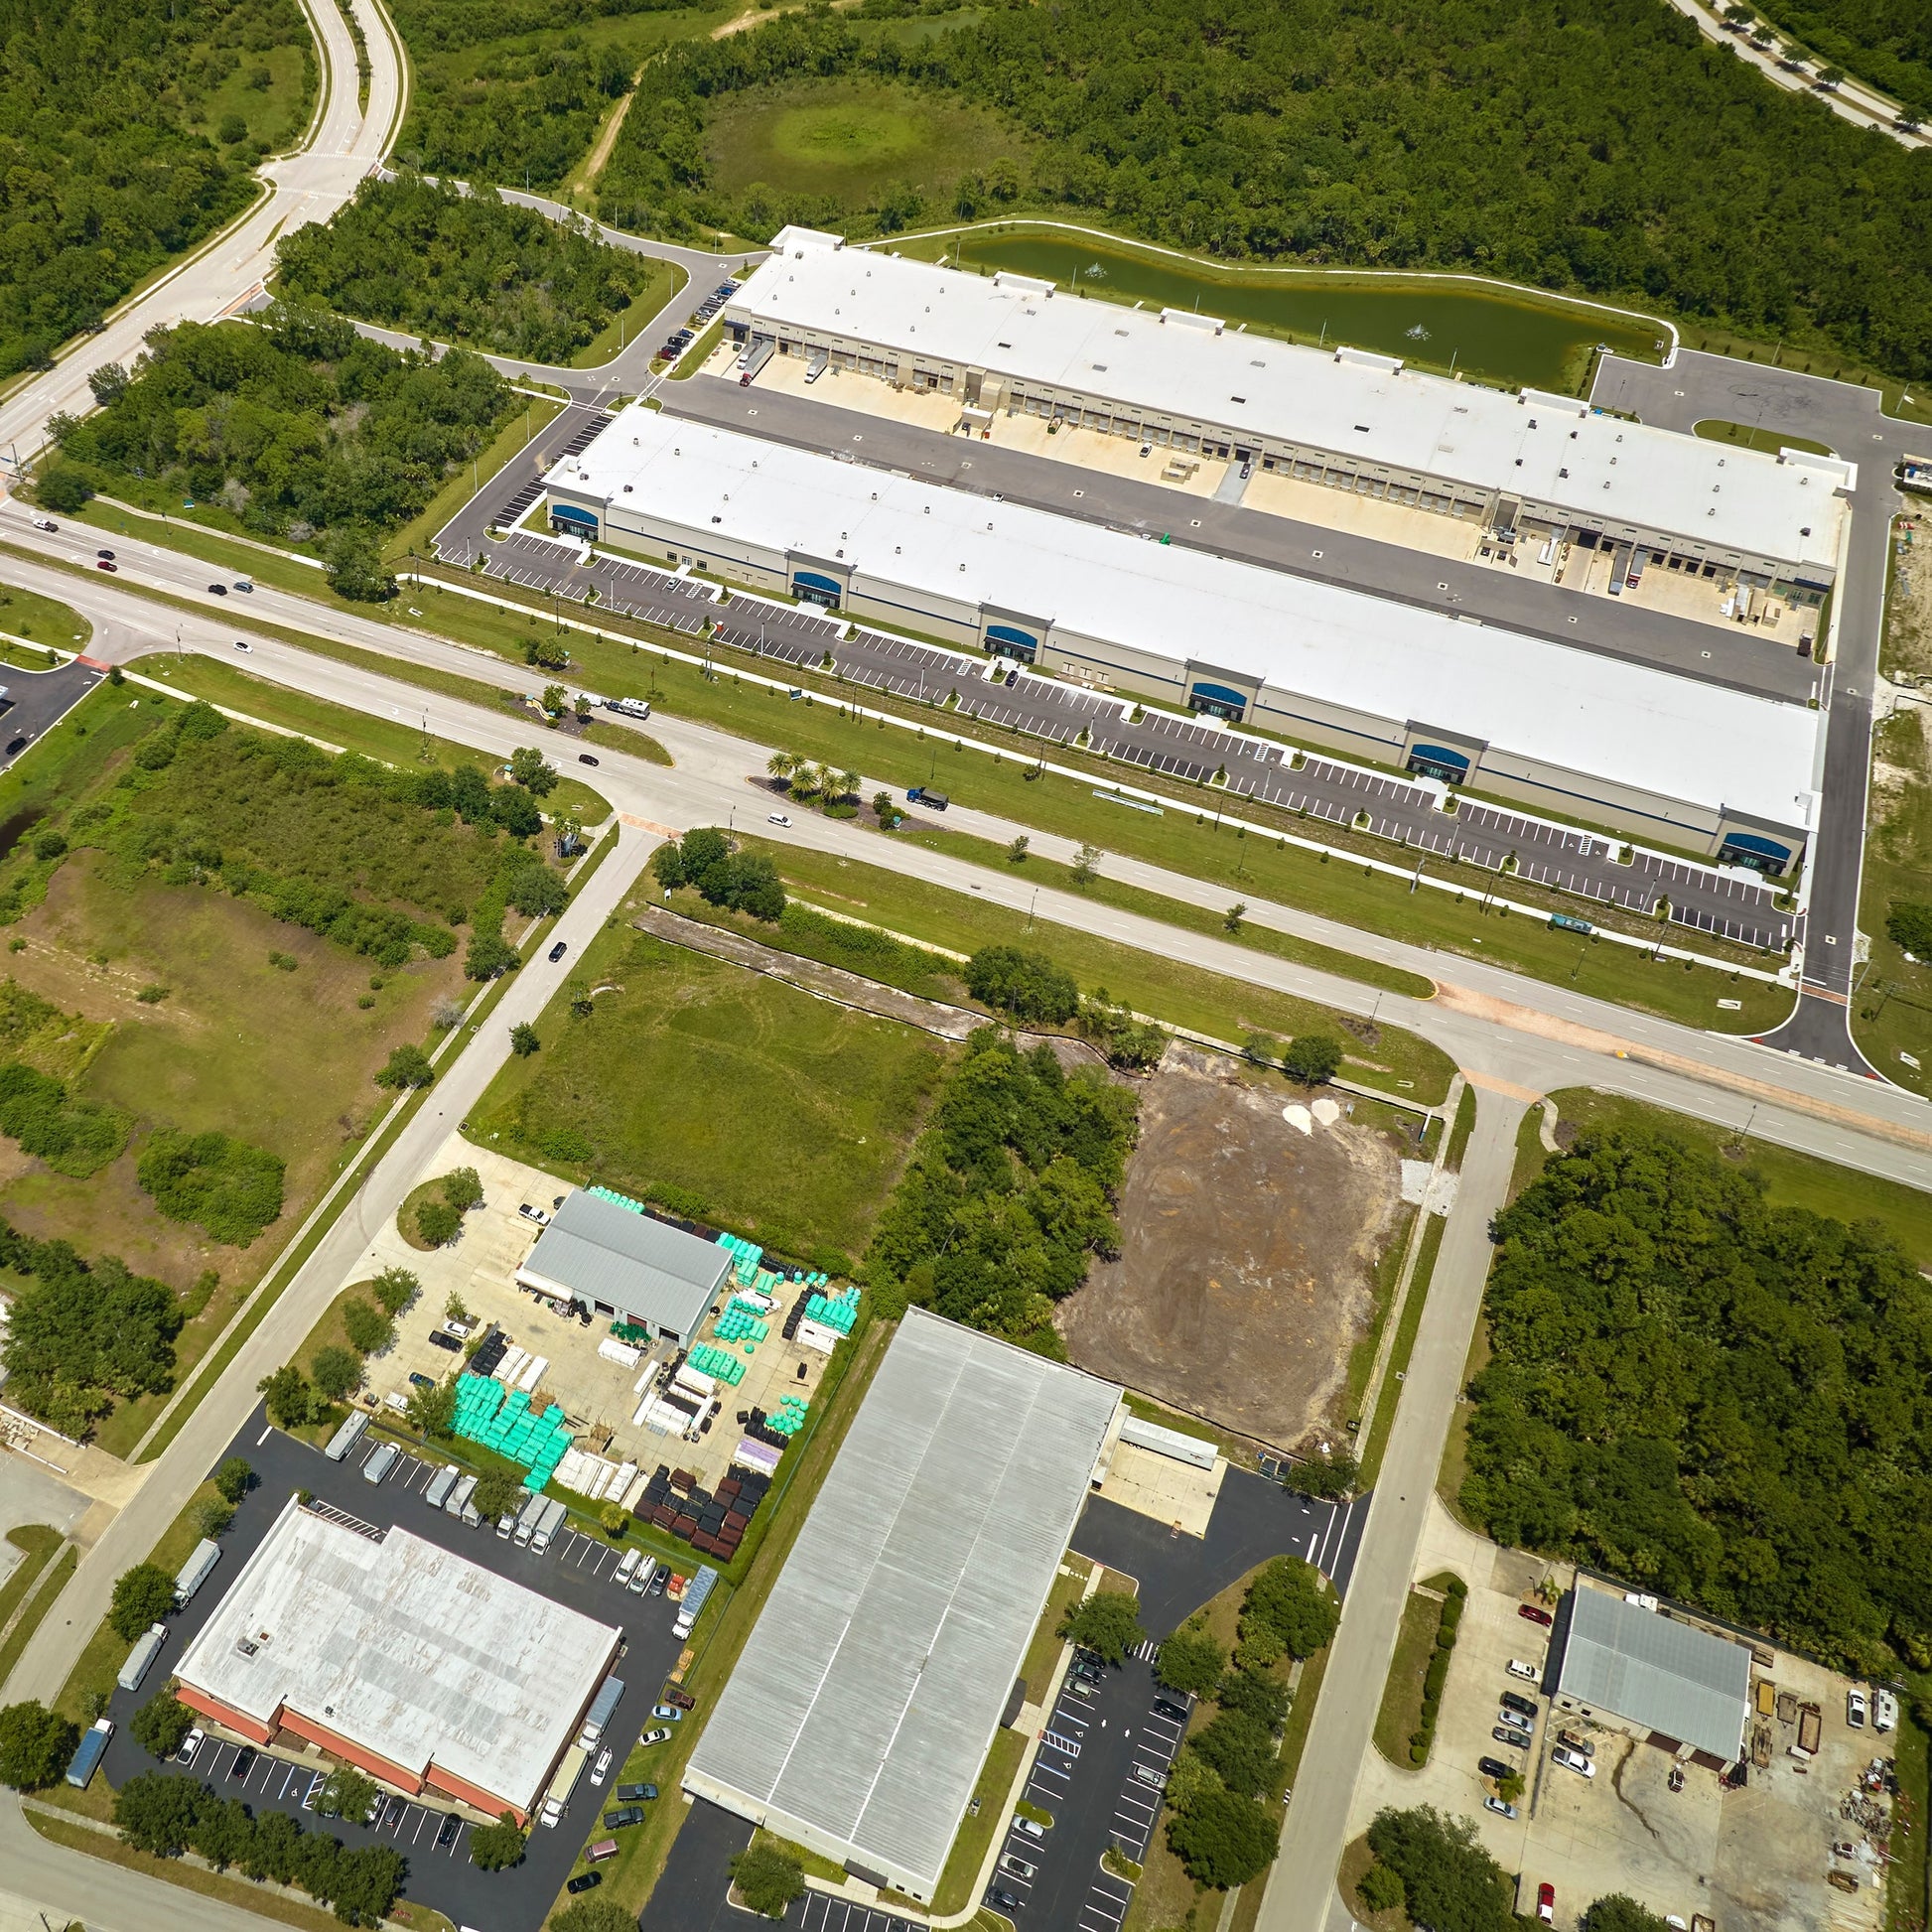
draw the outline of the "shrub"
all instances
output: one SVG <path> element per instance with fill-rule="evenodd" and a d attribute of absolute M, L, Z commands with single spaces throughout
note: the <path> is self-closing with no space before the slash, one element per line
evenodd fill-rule
<path fill-rule="evenodd" d="M 168 1572 L 151 1562 L 143 1562 L 122 1573 L 114 1585 L 109 1611 L 110 1626 L 122 1641 L 131 1644 L 174 1607 L 174 1579 Z"/>
<path fill-rule="evenodd" d="M 95 493 L 85 475 L 77 466 L 57 459 L 43 471 L 36 484 L 36 492 L 42 507 L 61 513 L 72 514 L 80 510 Z"/>
<path fill-rule="evenodd" d="M 1932 903 L 1894 899 L 1889 903 L 1885 924 L 1887 936 L 1902 949 L 1920 960 L 1932 961 Z"/>
<path fill-rule="evenodd" d="M 783 1919 L 788 1905 L 805 1891 L 803 1872 L 797 1861 L 769 1843 L 756 1843 L 730 1861 L 734 1886 L 745 1903 L 753 1912 L 775 1919 Z"/>
<path fill-rule="evenodd" d="M 88 1178 L 120 1154 L 129 1135 L 129 1119 L 114 1108 L 70 1096 L 65 1084 L 21 1063 L 0 1064 L 0 1132 L 19 1143 L 23 1153 L 43 1160 L 52 1171 L 72 1178 Z"/>
<path fill-rule="evenodd" d="M 1401 1877 L 1393 1868 L 1378 1862 L 1370 1865 L 1357 1886 L 1357 1893 L 1362 1903 L 1369 1911 L 1378 1913 L 1402 1908 L 1407 1893 Z"/>
<path fill-rule="evenodd" d="M 78 1743 L 78 1728 L 69 1720 L 35 1702 L 24 1702 L 0 1709 L 0 1782 L 17 1790 L 30 1791 L 54 1784 L 63 1774 Z"/>
<path fill-rule="evenodd" d="M 1058 1627 L 1058 1635 L 1094 1652 L 1108 1663 L 1117 1664 L 1146 1638 L 1140 1624 L 1136 1598 L 1126 1592 L 1102 1590 L 1067 1608 Z"/>
<path fill-rule="evenodd" d="M 517 1057 L 527 1057 L 540 1050 L 541 1040 L 533 1025 L 523 1022 L 512 1027 L 510 1034 L 511 1050 Z"/>
<path fill-rule="evenodd" d="M 216 1241 L 245 1248 L 283 1212 L 284 1163 L 275 1156 L 217 1131 L 189 1136 L 165 1128 L 154 1133 L 136 1168 L 139 1183 L 167 1217 L 200 1225 Z"/>
<path fill-rule="evenodd" d="M 254 1485 L 256 1480 L 251 1466 L 242 1456 L 232 1456 L 223 1460 L 214 1473 L 213 1480 L 219 1494 L 230 1504 L 238 1504 Z"/>
<path fill-rule="evenodd" d="M 435 1070 L 424 1050 L 413 1043 L 406 1042 L 393 1046 L 385 1065 L 373 1075 L 376 1085 L 393 1090 L 425 1088 L 435 1080 Z"/>
<path fill-rule="evenodd" d="M 285 1430 L 296 1430 L 306 1425 L 314 1418 L 315 1394 L 298 1367 L 291 1363 L 282 1366 L 256 1386 L 264 1397 L 266 1412 L 271 1422 Z"/>

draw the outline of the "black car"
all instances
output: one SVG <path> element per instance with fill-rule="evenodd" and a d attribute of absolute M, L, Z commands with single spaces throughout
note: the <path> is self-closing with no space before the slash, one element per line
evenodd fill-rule
<path fill-rule="evenodd" d="M 212 583 L 207 586 L 208 593 L 224 597 L 228 594 L 226 584 Z"/>
<path fill-rule="evenodd" d="M 648 1593 L 653 1596 L 663 1595 L 668 1579 L 668 1573 L 661 1564 L 653 1578 Z"/>
<path fill-rule="evenodd" d="M 1186 1723 L 1188 1714 L 1185 1708 L 1168 1699 L 1156 1698 L 1153 1707 L 1155 1713 L 1175 1723 Z"/>
<path fill-rule="evenodd" d="M 452 1352 L 461 1352 L 462 1344 L 458 1339 L 440 1330 L 432 1330 L 428 1338 L 431 1344 Z"/>
<path fill-rule="evenodd" d="M 406 1801 L 401 1797 L 392 1795 L 387 1799 L 377 1821 L 377 1829 L 385 1829 L 397 1823 L 402 1817 L 406 1809 Z"/>
<path fill-rule="evenodd" d="M 1503 1707 L 1517 1712 L 1528 1718 L 1533 1719 L 1537 1716 L 1539 1707 L 1534 1701 L 1518 1693 L 1506 1691 L 1500 1695 L 1500 1702 Z"/>
<path fill-rule="evenodd" d="M 98 559 L 112 561 L 115 557 L 115 552 L 110 548 L 98 548 L 96 554 Z"/>
<path fill-rule="evenodd" d="M 568 949 L 568 943 L 559 939 L 549 950 L 547 957 L 550 962 L 555 963 L 564 957 Z"/>
<path fill-rule="evenodd" d="M 584 765 L 599 766 L 600 760 L 595 755 L 587 753 L 579 753 L 577 761 Z"/>
<path fill-rule="evenodd" d="M 995 1887 L 987 1892 L 987 1902 L 1000 1910 L 1011 1913 L 1020 1909 L 1021 1900 L 1007 1889 Z"/>
<path fill-rule="evenodd" d="M 254 1746 L 244 1745 L 237 1753 L 229 1768 L 229 1778 L 245 1778 L 251 1771 L 258 1755 Z"/>
<path fill-rule="evenodd" d="M 624 1805 L 606 1812 L 602 1821 L 607 1829 L 619 1829 L 642 1823 L 646 1814 L 640 1805 Z"/>
<path fill-rule="evenodd" d="M 652 1800 L 658 1797 L 658 1788 L 652 1783 L 640 1782 L 617 1785 L 614 1796 L 621 1803 Z"/>
<path fill-rule="evenodd" d="M 1532 1739 L 1528 1732 L 1509 1729 L 1499 1726 L 1492 1726 L 1492 1739 L 1509 1746 L 1526 1749 L 1530 1747 Z"/>
<path fill-rule="evenodd" d="M 568 1880 L 566 1889 L 569 1893 L 579 1894 L 600 1885 L 603 1881 L 603 1873 L 592 1868 Z"/>
<path fill-rule="evenodd" d="M 1481 1775 L 1495 1779 L 1501 1779 L 1512 1774 L 1512 1767 L 1501 1760 L 1487 1756 L 1479 1757 L 1478 1768 Z"/>
<path fill-rule="evenodd" d="M 435 1841 L 437 1849 L 447 1849 L 456 1839 L 461 1829 L 462 1820 L 456 1814 L 448 1814 L 445 1818 Z"/>

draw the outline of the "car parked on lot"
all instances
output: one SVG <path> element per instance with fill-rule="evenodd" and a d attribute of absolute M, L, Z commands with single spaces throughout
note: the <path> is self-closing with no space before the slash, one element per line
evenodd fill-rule
<path fill-rule="evenodd" d="M 1483 1804 L 1486 1810 L 1513 1821 L 1518 1817 L 1517 1807 L 1494 1794 L 1484 1796 Z"/>
<path fill-rule="evenodd" d="M 1873 1727 L 1880 1732 L 1887 1732 L 1894 1728 L 1897 1721 L 1898 1707 L 1894 1694 L 1882 1687 L 1873 1690 L 1871 1704 Z"/>
<path fill-rule="evenodd" d="M 400 1796 L 390 1795 L 384 1803 L 379 1818 L 378 1829 L 386 1829 L 398 1823 L 406 1811 L 406 1801 Z"/>
<path fill-rule="evenodd" d="M 1554 1619 L 1551 1613 L 1538 1604 L 1525 1602 L 1518 1605 L 1519 1616 L 1546 1627 L 1553 1627 Z"/>
<path fill-rule="evenodd" d="M 1017 1815 L 1011 1823 L 1014 1831 L 1036 1841 L 1043 1840 L 1046 1829 L 1036 1821 Z"/>
<path fill-rule="evenodd" d="M 609 1772 L 613 1759 L 613 1753 L 609 1748 L 601 1751 L 592 1768 L 590 1781 L 595 1786 L 602 1786 Z"/>
<path fill-rule="evenodd" d="M 1852 1687 L 1846 1693 L 1846 1719 L 1848 1725 L 1854 1728 L 1863 1728 L 1866 1722 L 1867 1709 L 1865 1697 L 1862 1691 Z"/>
<path fill-rule="evenodd" d="M 1555 1889 L 1553 1883 L 1544 1881 L 1538 1886 L 1536 1916 L 1540 1922 L 1554 1924 Z"/>
<path fill-rule="evenodd" d="M 458 1339 L 439 1330 L 432 1330 L 427 1338 L 431 1344 L 452 1352 L 461 1352 L 462 1344 Z"/>
<path fill-rule="evenodd" d="M 1571 1769 L 1587 1778 L 1594 1778 L 1595 1768 L 1590 1758 L 1569 1746 L 1559 1745 L 1552 1750 L 1552 1761 L 1566 1768 Z"/>
<path fill-rule="evenodd" d="M 1519 1693 L 1506 1691 L 1500 1695 L 1500 1703 L 1506 1708 L 1519 1712 L 1524 1716 L 1533 1719 L 1537 1716 L 1539 1707 L 1535 1701 Z"/>
<path fill-rule="evenodd" d="M 1152 1706 L 1155 1713 L 1175 1723 L 1186 1723 L 1189 1714 L 1185 1708 L 1170 1700 L 1157 1698 Z"/>
<path fill-rule="evenodd" d="M 624 1805 L 606 1812 L 603 1821 L 608 1829 L 619 1829 L 642 1823 L 646 1815 L 641 1805 Z"/>
<path fill-rule="evenodd" d="M 1168 1775 L 1155 1767 L 1144 1762 L 1137 1761 L 1132 1768 L 1133 1777 L 1141 1783 L 1157 1791 L 1166 1791 L 1168 1784 Z"/>
<path fill-rule="evenodd" d="M 1563 1727 L 1556 1733 L 1559 1742 L 1587 1756 L 1593 1757 L 1594 1743 L 1583 1734 L 1569 1727 Z"/>
<path fill-rule="evenodd" d="M 520 1203 L 517 1211 L 520 1216 L 540 1226 L 548 1225 L 550 1215 L 547 1211 L 528 1203 Z"/>
<path fill-rule="evenodd" d="M 591 1868 L 567 1880 L 566 1890 L 572 1894 L 580 1894 L 603 1883 L 603 1873 Z"/>
<path fill-rule="evenodd" d="M 670 1704 L 658 1704 L 652 1707 L 650 1716 L 663 1723 L 677 1723 L 682 1721 L 683 1711 Z"/>
<path fill-rule="evenodd" d="M 674 1687 L 667 1687 L 662 1694 L 664 1702 L 687 1712 L 695 1709 L 695 1699 L 689 1694 Z"/>
<path fill-rule="evenodd" d="M 653 1800 L 658 1796 L 658 1788 L 652 1783 L 639 1782 L 619 1784 L 614 1793 L 620 1803 Z"/>
<path fill-rule="evenodd" d="M 456 1814 L 447 1814 L 438 1832 L 435 1842 L 437 1849 L 447 1849 L 456 1839 L 462 1829 L 462 1819 Z"/>
<path fill-rule="evenodd" d="M 206 1737 L 206 1731 L 198 1726 L 190 1730 L 176 1754 L 176 1761 L 186 1764 L 192 1763 Z"/>
<path fill-rule="evenodd" d="M 1491 1737 L 1500 1743 L 1517 1748 L 1526 1749 L 1532 1745 L 1532 1737 L 1528 1732 L 1512 1727 L 1499 1725 L 1492 1727 Z"/>
<path fill-rule="evenodd" d="M 999 1910 L 1010 1913 L 1019 1910 L 1021 1906 L 1021 1900 L 1012 1892 L 1003 1888 L 995 1887 L 987 1893 L 987 1901 Z"/>
<path fill-rule="evenodd" d="M 1482 1776 L 1499 1780 L 1512 1774 L 1512 1767 L 1500 1759 L 1483 1755 L 1478 1762 L 1478 1770 Z"/>
<path fill-rule="evenodd" d="M 253 1745 L 244 1745 L 237 1753 L 230 1765 L 228 1773 L 230 1778 L 246 1778 L 252 1770 L 257 1760 L 258 1753 Z"/>
<path fill-rule="evenodd" d="M 1541 1674 L 1535 1665 L 1524 1660 L 1511 1658 L 1506 1665 L 1507 1672 L 1512 1676 L 1525 1681 L 1535 1682 L 1539 1680 Z"/>
<path fill-rule="evenodd" d="M 658 1727 L 646 1731 L 639 1740 L 640 1745 L 649 1746 L 667 1741 L 673 1735 L 668 1727 Z"/>
<path fill-rule="evenodd" d="M 1519 1732 L 1527 1735 L 1531 1729 L 1531 1723 L 1521 1714 L 1506 1707 L 1497 1712 L 1496 1722 L 1502 1725 L 1512 1727 Z"/>
<path fill-rule="evenodd" d="M 1010 1874 L 1030 1881 L 1037 1875 L 1037 1865 L 1015 1853 L 1003 1854 L 998 1863 L 1000 1868 Z"/>

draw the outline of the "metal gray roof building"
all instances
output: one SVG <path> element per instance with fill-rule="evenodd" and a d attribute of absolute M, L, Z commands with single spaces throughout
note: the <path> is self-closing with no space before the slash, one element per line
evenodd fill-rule
<path fill-rule="evenodd" d="M 1556 1695 L 1593 1713 L 1606 1713 L 1729 1762 L 1740 1756 L 1748 1714 L 1751 1654 L 1747 1648 L 1593 1588 L 1580 1587 L 1572 1592 L 1569 1621 L 1557 1666 Z"/>
<path fill-rule="evenodd" d="M 520 1285 L 589 1307 L 600 1306 L 684 1341 L 692 1339 L 731 1264 L 724 1248 L 581 1188 L 568 1195 L 516 1275 Z"/>
<path fill-rule="evenodd" d="M 684 1788 L 922 1900 L 930 1900 L 1080 1511 L 1121 1391 L 1117 1387 L 913 1308 L 896 1335 L 688 1766 Z"/>

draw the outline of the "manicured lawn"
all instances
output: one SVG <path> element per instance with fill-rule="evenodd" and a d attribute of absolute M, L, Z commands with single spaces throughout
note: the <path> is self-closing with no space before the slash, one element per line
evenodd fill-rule
<path fill-rule="evenodd" d="M 923 1033 L 827 1004 L 766 978 L 619 925 L 595 939 L 575 977 L 597 993 L 591 1017 L 573 1018 L 566 989 L 539 1021 L 540 1052 L 507 1062 L 471 1116 L 471 1138 L 637 1195 L 675 1187 L 687 1210 L 802 1259 L 823 1248 L 860 1253 L 945 1063 L 947 1049 Z M 593 1153 L 588 1161 L 572 1156 L 560 1136 L 582 1135 Z"/>
<path fill-rule="evenodd" d="M 1089 1569 L 1083 1559 L 1067 1558 L 1066 1568 L 1078 1574 L 1056 1576 L 1025 1658 L 1022 1675 L 1026 1683 L 1028 1700 L 1036 1704 L 1043 1703 L 1051 1675 L 1064 1644 L 1057 1632 L 1062 1615 L 1082 1596 Z"/>
<path fill-rule="evenodd" d="M 0 631 L 66 649 L 84 652 L 92 634 L 91 622 L 65 603 L 31 591 L 0 583 Z M 32 660 L 23 657 L 18 662 L 28 666 Z"/>
<path fill-rule="evenodd" d="M 895 872 L 826 854 L 750 839 L 743 843 L 769 852 L 791 892 L 827 909 L 868 920 L 921 942 L 967 954 L 989 943 L 1019 944 L 1047 954 L 1072 974 L 1085 993 L 1099 989 L 1162 1021 L 1237 1043 L 1256 1031 L 1281 1037 L 1316 1031 L 1336 1035 L 1348 1049 L 1345 1076 L 1394 1091 L 1410 1080 L 1409 1095 L 1425 1105 L 1442 1100 L 1454 1069 L 1448 1055 L 1418 1036 L 1385 1026 L 1372 1045 L 1350 1034 L 1327 1009 L 1285 995 L 1039 918 L 1030 928 L 1025 914 Z"/>
<path fill-rule="evenodd" d="M 1802 1207 L 1849 1223 L 1872 1217 L 1883 1223 L 1922 1269 L 1932 1269 L 1932 1193 L 1754 1139 L 1744 1144 L 1740 1164 L 1756 1171 L 1764 1178 L 1766 1197 L 1773 1203 Z M 1627 1125 L 1666 1130 L 1693 1146 L 1724 1152 L 1738 1144 L 1732 1131 L 1630 1099 L 1584 1089 L 1567 1089 L 1552 1093 L 1561 1120 L 1580 1127 Z M 1519 1141 L 1517 1189 L 1539 1174 L 1549 1158 L 1536 1134 L 1537 1112 L 1531 1109 Z"/>
<path fill-rule="evenodd" d="M 1374 1414 L 1360 1454 L 1361 1470 L 1358 1487 L 1365 1491 L 1372 1485 L 1390 1435 L 1403 1384 L 1401 1380 L 1411 1359 L 1446 1225 L 1446 1217 L 1431 1215 L 1424 1231 L 1422 1247 L 1401 1315 Z"/>
<path fill-rule="evenodd" d="M 995 1733 L 974 1792 L 979 1807 L 976 1814 L 970 1803 L 934 1892 L 933 1914 L 943 1916 L 964 1910 L 971 1900 L 978 1874 L 996 1831 L 1005 1825 L 1007 1797 L 1017 1775 L 1029 1740 L 1017 1731 L 1001 1728 Z"/>
<path fill-rule="evenodd" d="M 69 1547 L 41 1582 L 40 1587 L 26 1599 L 12 1628 L 0 1644 L 0 1684 L 5 1682 L 35 1631 L 77 1568 L 78 1548 Z"/>
<path fill-rule="evenodd" d="M 26 1597 L 35 1581 L 65 1541 L 60 1532 L 47 1525 L 27 1524 L 7 1530 L 7 1541 L 23 1553 L 0 1589 L 0 1628 L 4 1628 L 8 1620 Z"/>
<path fill-rule="evenodd" d="M 1425 1675 L 1441 1624 L 1442 1602 L 1413 1588 L 1407 1600 L 1373 1734 L 1376 1748 L 1389 1762 L 1411 1769 L 1410 1739 L 1420 1720 Z"/>

